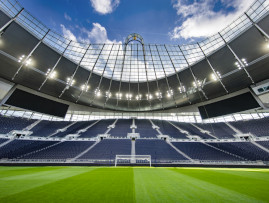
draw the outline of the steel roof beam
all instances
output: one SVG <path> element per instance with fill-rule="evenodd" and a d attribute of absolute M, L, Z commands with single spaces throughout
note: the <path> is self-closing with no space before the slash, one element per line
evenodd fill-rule
<path fill-rule="evenodd" d="M 174 64 L 170 55 L 166 46 L 165 44 L 164 46 L 166 50 L 168 55 L 171 62 L 177 78 L 179 84 L 182 89 L 183 89 L 183 85 L 179 77 Z M 186 90 L 185 93 L 185 94 L 189 102 L 190 105 L 191 103 L 191 102 L 188 94 Z"/>
<path fill-rule="evenodd" d="M 204 91 L 203 91 L 202 87 L 199 87 L 199 84 L 198 84 L 196 76 L 195 76 L 191 67 L 184 53 L 183 52 L 183 51 L 179 45 L 179 47 L 186 62 L 188 66 L 189 71 L 190 69 L 191 74 L 194 79 L 194 81 L 196 85 L 196 87 L 199 93 L 199 88 L 206 100 L 208 100 L 208 98 Z M 202 101 L 202 98 L 201 99 Z"/>
<path fill-rule="evenodd" d="M 50 76 L 51 75 L 49 74 L 53 72 L 59 63 L 65 53 L 72 41 L 70 41 L 62 53 L 60 57 L 59 57 L 57 61 L 53 67 L 50 73 L 48 74 L 45 79 L 41 85 L 38 90 L 40 91 L 41 89 L 44 85 Z"/>
<path fill-rule="evenodd" d="M 202 48 L 199 43 L 197 43 L 203 54 L 208 64 L 215 75 L 215 76 L 221 84 L 223 88 L 226 92 L 228 94 L 229 93 L 222 81 L 218 74 L 216 72 L 209 60 Z"/>
<path fill-rule="evenodd" d="M 67 85 L 65 87 L 62 91 L 60 95 L 59 96 L 60 99 L 61 97 L 67 89 L 72 86 L 72 82 L 77 71 L 80 66 L 80 65 L 84 58 L 88 50 L 91 45 L 88 45 L 88 46 L 82 57 L 77 66 L 70 79 L 67 83 Z"/>
<path fill-rule="evenodd" d="M 24 65 L 24 61 L 25 62 L 31 57 L 34 52 L 43 41 L 44 39 L 50 31 L 51 30 L 48 30 L 38 43 L 36 45 L 27 56 L 22 62 L 22 63 L 19 68 L 18 68 L 16 72 L 12 78 L 13 81 L 18 74 Z"/>
<path fill-rule="evenodd" d="M 256 84 L 255 83 L 248 71 L 247 72 L 246 67 L 245 65 L 242 61 L 233 50 L 228 43 L 220 33 L 219 34 L 223 40 L 225 44 L 231 52 L 235 58 L 241 66 L 247 75 L 250 80 L 251 80 L 252 84 Z"/>

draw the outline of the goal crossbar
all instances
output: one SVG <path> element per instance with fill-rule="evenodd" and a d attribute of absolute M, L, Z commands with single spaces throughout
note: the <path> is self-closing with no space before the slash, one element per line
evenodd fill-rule
<path fill-rule="evenodd" d="M 151 168 L 151 155 L 116 155 L 115 160 L 115 168 L 117 165 L 119 160 L 126 160 L 124 161 L 128 160 L 126 161 L 130 160 L 130 163 L 134 164 L 138 162 L 135 162 L 138 160 L 143 161 L 147 161 L 149 164 Z"/>

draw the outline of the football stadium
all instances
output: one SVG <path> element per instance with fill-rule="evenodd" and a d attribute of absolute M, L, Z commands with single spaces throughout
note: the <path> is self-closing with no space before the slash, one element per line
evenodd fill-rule
<path fill-rule="evenodd" d="M 198 202 L 269 202 L 269 0 L 212 0 L 132 1 L 108 0 L 54 1 L 0 0 L 0 202 Z M 87 29 L 86 24 L 93 26 Z"/>

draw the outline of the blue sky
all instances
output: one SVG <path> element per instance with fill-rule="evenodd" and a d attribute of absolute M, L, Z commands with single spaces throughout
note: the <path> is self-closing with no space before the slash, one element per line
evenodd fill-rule
<path fill-rule="evenodd" d="M 170 44 L 183 44 L 198 41 L 215 33 L 229 24 L 243 13 L 255 0 L 157 0 L 137 0 L 133 1 L 127 0 L 34 0 L 19 0 L 22 6 L 48 27 L 68 38 L 79 41 L 95 43 L 109 42 L 107 43 L 123 41 L 128 34 L 135 32 L 141 34 L 144 39 L 145 43 Z"/>

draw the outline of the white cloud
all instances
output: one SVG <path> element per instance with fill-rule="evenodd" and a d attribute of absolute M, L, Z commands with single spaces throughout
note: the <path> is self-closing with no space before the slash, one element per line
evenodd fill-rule
<path fill-rule="evenodd" d="M 88 44 L 91 43 L 100 43 L 100 44 L 104 43 L 108 44 L 117 43 L 122 43 L 115 40 L 112 40 L 108 39 L 106 28 L 101 25 L 98 23 L 93 23 L 93 28 L 90 30 L 85 29 L 87 28 L 80 28 L 79 26 L 75 26 L 77 30 L 78 29 L 79 29 L 81 33 L 80 33 L 81 35 L 77 37 L 75 35 L 71 30 L 66 28 L 65 26 L 61 24 L 60 27 L 61 25 L 62 32 L 65 38 L 69 39 L 76 42 L 80 42 Z M 86 37 L 83 37 L 83 35 L 85 36 L 86 34 Z"/>
<path fill-rule="evenodd" d="M 64 13 L 64 18 L 69 21 L 72 21 L 72 18 L 66 13 Z"/>
<path fill-rule="evenodd" d="M 192 4 L 188 4 L 183 0 L 175 0 L 173 6 L 177 10 L 177 14 L 183 18 L 183 22 L 180 26 L 176 26 L 173 31 L 169 33 L 171 39 L 178 39 L 182 38 L 187 39 L 193 38 L 208 37 L 216 33 L 224 28 L 230 24 L 234 20 L 244 13 L 254 1 L 255 0 L 221 0 L 222 4 L 225 8 L 233 7 L 235 11 L 227 13 L 222 10 L 218 11 L 214 11 L 214 0 L 205 0 L 199 1 L 195 0 Z"/>
<path fill-rule="evenodd" d="M 112 13 L 118 6 L 120 2 L 120 0 L 90 0 L 91 2 L 92 7 L 99 13 L 104 15 L 107 14 Z"/>
<path fill-rule="evenodd" d="M 90 31 L 84 28 L 81 29 L 81 31 L 85 33 L 91 41 L 94 41 L 96 43 L 121 43 L 114 40 L 112 41 L 108 39 L 106 28 L 101 25 L 98 23 L 92 23 L 93 27 Z"/>
<path fill-rule="evenodd" d="M 72 32 L 72 31 L 68 29 L 63 25 L 61 23 L 60 27 L 61 25 L 62 32 L 64 37 L 70 40 L 77 42 L 77 38 L 76 37 Z"/>

